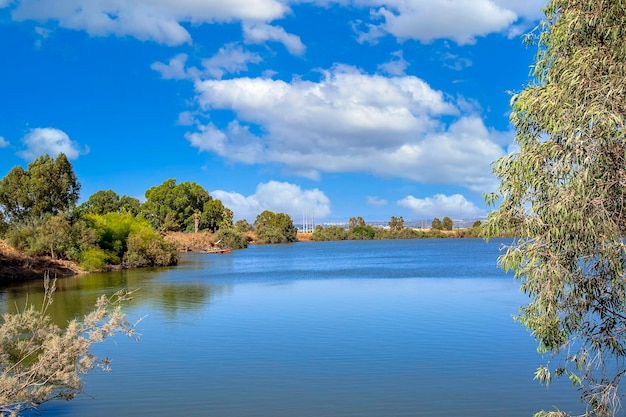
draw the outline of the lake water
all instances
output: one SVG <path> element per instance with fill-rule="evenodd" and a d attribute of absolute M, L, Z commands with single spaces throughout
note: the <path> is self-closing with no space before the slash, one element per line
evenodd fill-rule
<path fill-rule="evenodd" d="M 532 379 L 535 370 L 543 361 L 527 331 L 511 318 L 527 300 L 515 282 L 495 265 L 504 240 L 456 239 L 328 242 L 257 246 L 225 255 L 185 253 L 176 268 L 126 271 L 59 280 L 52 311 L 58 323 L 88 310 L 98 295 L 122 288 L 139 289 L 126 311 L 130 319 L 144 318 L 137 326 L 142 338 L 138 343 L 121 336 L 96 346 L 95 353 L 112 359 L 112 373 L 93 372 L 86 377 L 85 394 L 69 402 L 53 402 L 42 407 L 45 416 L 203 416 L 228 417 L 363 417 L 439 416 L 454 417 L 529 416 L 541 409 L 552 409 L 556 405 L 567 411 L 580 411 L 576 390 L 566 381 L 559 381 L 547 389 Z M 26 292 L 34 303 L 41 299 L 40 282 L 0 290 L 3 309 L 23 304 Z"/>

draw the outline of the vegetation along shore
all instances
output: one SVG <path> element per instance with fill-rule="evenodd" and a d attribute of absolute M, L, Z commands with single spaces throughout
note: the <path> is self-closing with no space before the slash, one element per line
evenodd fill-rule
<path fill-rule="evenodd" d="M 252 225 L 245 220 L 233 221 L 233 212 L 196 183 L 188 182 L 177 184 L 175 179 L 170 179 L 145 191 L 145 202 L 107 190 L 96 192 L 78 206 L 80 185 L 66 156 L 60 153 L 55 159 L 47 155 L 36 158 L 27 168 L 15 167 L 0 181 L 0 283 L 41 278 L 46 270 L 58 277 L 101 271 L 150 266 L 171 266 L 177 264 L 180 252 L 193 251 L 220 253 L 245 248 L 250 244 L 277 244 L 303 241 L 433 238 L 448 237 L 478 237 L 481 233 L 481 224 L 478 220 L 470 229 L 454 229 L 451 218 L 433 219 L 430 229 L 416 229 L 405 227 L 403 218 L 392 216 L 386 227 L 368 225 L 362 217 L 350 218 L 347 226 L 318 226 L 310 233 L 299 233 L 289 214 L 266 211 L 259 214 Z"/>

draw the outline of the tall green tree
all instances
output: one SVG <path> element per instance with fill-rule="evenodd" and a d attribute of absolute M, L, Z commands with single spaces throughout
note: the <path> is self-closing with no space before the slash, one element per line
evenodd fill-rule
<path fill-rule="evenodd" d="M 435 230 L 442 230 L 443 228 L 443 224 L 439 218 L 435 217 L 431 223 L 431 228 Z"/>
<path fill-rule="evenodd" d="M 520 309 L 518 320 L 527 327 L 538 341 L 540 351 L 554 355 L 551 366 L 541 366 L 535 377 L 548 384 L 553 376 L 567 375 L 580 389 L 581 398 L 587 405 L 586 416 L 610 416 L 617 412 L 622 394 L 620 384 L 625 373 L 626 345 L 626 248 L 624 242 L 626 211 L 624 195 L 626 188 L 626 0 L 550 0 L 544 10 L 546 18 L 528 40 L 537 42 L 538 48 L 532 82 L 512 99 L 511 120 L 515 127 L 519 151 L 501 158 L 494 165 L 494 173 L 502 180 L 498 192 L 487 197 L 487 202 L 500 205 L 488 218 L 487 231 L 491 236 L 513 227 L 518 238 L 500 259 L 503 268 L 514 272 L 530 302 Z M 566 415 L 557 411 L 539 415 Z"/>
<path fill-rule="evenodd" d="M 75 206 L 79 196 L 80 185 L 66 156 L 61 152 L 54 160 L 48 155 L 40 156 L 30 163 L 26 170 L 18 166 L 13 168 L 0 182 L 0 210 L 8 223 L 15 225 L 25 221 L 34 222 L 42 220 L 45 216 L 54 215 L 72 210 Z"/>
<path fill-rule="evenodd" d="M 213 199 L 204 188 L 195 182 L 184 182 L 176 185 L 176 179 L 168 179 L 158 186 L 152 187 L 145 192 L 146 201 L 142 206 L 142 210 L 145 216 L 156 229 L 162 230 L 185 231 L 190 231 L 194 230 L 194 220 L 196 215 L 203 212 L 205 204 Z"/>
<path fill-rule="evenodd" d="M 450 217 L 446 216 L 445 216 L 442 221 L 442 228 L 443 230 L 447 230 L 449 231 L 453 229 L 453 221 Z"/>
<path fill-rule="evenodd" d="M 121 208 L 120 198 L 119 195 L 112 190 L 100 190 L 90 196 L 88 200 L 77 207 L 77 211 L 84 214 L 88 213 L 100 215 L 113 212 L 119 212 Z"/>
<path fill-rule="evenodd" d="M 262 243 L 282 243 L 297 242 L 297 229 L 294 225 L 292 220 L 288 214 L 282 213 L 276 213 L 266 210 L 258 215 L 254 223 L 255 230 L 258 240 Z"/>

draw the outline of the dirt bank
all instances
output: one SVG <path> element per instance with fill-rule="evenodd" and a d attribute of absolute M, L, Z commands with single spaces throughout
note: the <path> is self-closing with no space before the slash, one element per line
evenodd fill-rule
<path fill-rule="evenodd" d="M 48 257 L 32 257 L 10 246 L 4 241 L 0 239 L 0 283 L 5 283 L 37 279 L 41 279 L 44 275 L 44 271 L 49 271 L 51 277 L 65 277 L 85 273 L 76 263 L 65 261 L 53 260 Z"/>

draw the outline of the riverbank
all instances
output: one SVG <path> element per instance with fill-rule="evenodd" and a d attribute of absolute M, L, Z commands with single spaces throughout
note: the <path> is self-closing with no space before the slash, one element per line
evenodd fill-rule
<path fill-rule="evenodd" d="M 49 271 L 51 277 L 64 277 L 85 274 L 86 272 L 79 267 L 75 262 L 60 260 L 54 260 L 49 257 L 36 257 L 30 256 L 10 246 L 4 241 L 0 239 L 0 283 L 16 282 L 43 278 L 45 272 Z"/>
<path fill-rule="evenodd" d="M 15 282 L 37 279 L 41 279 L 46 271 L 50 272 L 51 276 L 62 277 L 86 274 L 89 273 L 84 270 L 75 262 L 63 260 L 54 260 L 46 256 L 30 256 L 21 251 L 8 245 L 5 241 L 0 239 L 0 284 L 4 283 Z M 200 252 L 213 253 L 218 247 L 218 242 L 216 242 L 213 234 L 208 232 L 189 233 L 177 232 L 171 232 L 164 236 L 169 241 L 175 243 L 179 252 Z M 442 231 L 443 237 L 452 238 L 464 237 L 463 230 L 455 230 L 451 231 Z M 297 236 L 298 242 L 311 242 L 312 233 L 302 233 L 298 232 Z M 246 232 L 246 238 L 251 245 L 257 243 L 255 232 Z M 120 267 L 110 267 L 106 270 L 120 269 Z"/>

